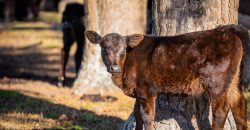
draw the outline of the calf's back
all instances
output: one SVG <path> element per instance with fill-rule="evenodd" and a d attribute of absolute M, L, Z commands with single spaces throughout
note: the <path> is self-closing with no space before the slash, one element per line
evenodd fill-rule
<path fill-rule="evenodd" d="M 169 92 L 179 94 L 186 94 L 190 95 L 202 93 L 206 88 L 217 88 L 215 90 L 218 94 L 223 90 L 228 78 L 227 76 L 236 71 L 242 56 L 242 44 L 240 39 L 235 34 L 228 32 L 223 32 L 216 30 L 211 30 L 186 34 L 178 36 L 168 37 L 163 37 L 145 36 L 142 42 L 128 54 L 128 56 L 125 67 L 125 76 L 127 76 L 126 80 L 128 87 L 138 86 L 138 89 L 146 89 L 139 86 L 151 86 L 145 90 L 154 90 L 151 92 Z"/>

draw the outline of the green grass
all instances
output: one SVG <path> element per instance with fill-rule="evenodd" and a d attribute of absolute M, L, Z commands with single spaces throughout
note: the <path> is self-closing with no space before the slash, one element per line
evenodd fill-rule
<path fill-rule="evenodd" d="M 20 96 L 20 94 L 14 91 L 4 90 L 5 91 L 0 91 L 0 99 L 3 98 L 15 98 L 19 96 Z"/>

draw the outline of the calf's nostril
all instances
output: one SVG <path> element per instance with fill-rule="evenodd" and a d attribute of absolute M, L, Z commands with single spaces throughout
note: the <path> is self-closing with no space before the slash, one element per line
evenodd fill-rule
<path fill-rule="evenodd" d="M 118 70 L 118 68 L 119 67 L 115 66 L 114 65 L 113 70 L 117 71 L 115 70 Z"/>
<path fill-rule="evenodd" d="M 112 66 L 110 68 L 111 71 L 118 71 L 119 69 L 120 68 L 116 65 Z"/>
<path fill-rule="evenodd" d="M 114 71 L 113 70 L 113 67 L 111 66 L 110 65 L 110 70 Z"/>

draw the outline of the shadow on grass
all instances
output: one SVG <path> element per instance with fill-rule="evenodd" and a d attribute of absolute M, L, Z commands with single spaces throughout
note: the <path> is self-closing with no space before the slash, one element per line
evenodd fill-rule
<path fill-rule="evenodd" d="M 118 100 L 118 98 L 111 96 L 103 96 L 100 94 L 95 94 L 91 95 L 84 95 L 79 99 L 84 100 L 89 100 L 93 102 L 114 102 Z"/>
<path fill-rule="evenodd" d="M 55 52 L 51 53 L 47 53 L 43 51 L 40 47 L 41 43 L 37 43 L 35 44 L 23 47 L 15 48 L 17 47 L 0 47 L 0 78 L 4 77 L 15 78 L 33 80 L 38 81 L 47 82 L 53 85 L 57 85 L 59 73 L 60 63 L 60 53 Z M 69 77 L 66 82 L 66 86 L 70 86 L 73 84 L 74 78 L 75 77 Z M 69 70 L 68 68 L 67 72 L 72 73 L 74 73 L 74 67 L 71 65 L 69 65 Z M 49 49 L 46 51 L 50 51 Z"/>
<path fill-rule="evenodd" d="M 52 129 L 65 128 L 67 129 L 72 128 L 76 129 L 79 128 L 83 128 L 83 129 L 87 128 L 91 130 L 108 129 L 117 129 L 121 128 L 121 127 L 124 122 L 125 121 L 121 119 L 116 117 L 109 116 L 97 115 L 93 112 L 86 110 L 79 110 L 62 105 L 53 103 L 43 99 L 40 99 L 27 96 L 15 91 L 4 90 L 0 90 L 0 116 L 2 116 L 7 113 L 11 113 L 18 112 L 26 114 L 36 114 L 40 115 L 42 114 L 44 118 L 56 120 L 58 125 L 52 128 L 45 128 L 48 129 Z M 26 119 L 27 121 L 31 119 Z"/>

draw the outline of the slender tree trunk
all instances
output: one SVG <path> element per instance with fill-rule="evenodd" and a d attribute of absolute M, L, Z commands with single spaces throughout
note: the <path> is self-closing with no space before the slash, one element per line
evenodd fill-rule
<path fill-rule="evenodd" d="M 154 26 L 153 30 L 155 35 L 159 35 L 163 36 L 170 35 L 177 35 L 190 32 L 205 30 L 214 28 L 219 25 L 228 24 L 233 24 L 237 23 L 238 6 L 239 0 L 153 0 L 153 16 Z M 204 130 L 211 129 L 211 117 L 212 119 L 211 107 L 210 107 L 208 94 L 203 95 L 195 97 L 178 95 L 165 94 L 161 94 L 157 96 L 156 114 L 156 118 L 154 124 L 155 129 L 160 130 L 181 130 L 179 129 L 188 130 L 197 129 Z M 229 130 L 236 129 L 236 127 L 231 111 L 225 125 L 225 130 Z M 133 112 L 127 121 L 124 126 L 123 130 L 130 130 L 135 128 L 135 122 Z"/>
<path fill-rule="evenodd" d="M 146 0 L 85 0 L 86 20 L 86 30 L 92 30 L 97 32 L 103 36 L 109 33 L 113 33 L 115 32 L 120 34 L 125 35 L 136 33 L 140 33 L 141 34 L 145 33 L 146 21 Z M 82 68 L 75 82 L 74 87 L 74 91 L 76 94 L 91 93 L 99 93 L 103 91 L 116 91 L 117 87 L 112 83 L 111 79 L 111 75 L 107 73 L 106 68 L 103 63 L 101 58 L 100 49 L 99 45 L 94 45 L 87 41 L 86 42 L 86 50 L 84 55 L 84 59 L 82 63 Z"/>

